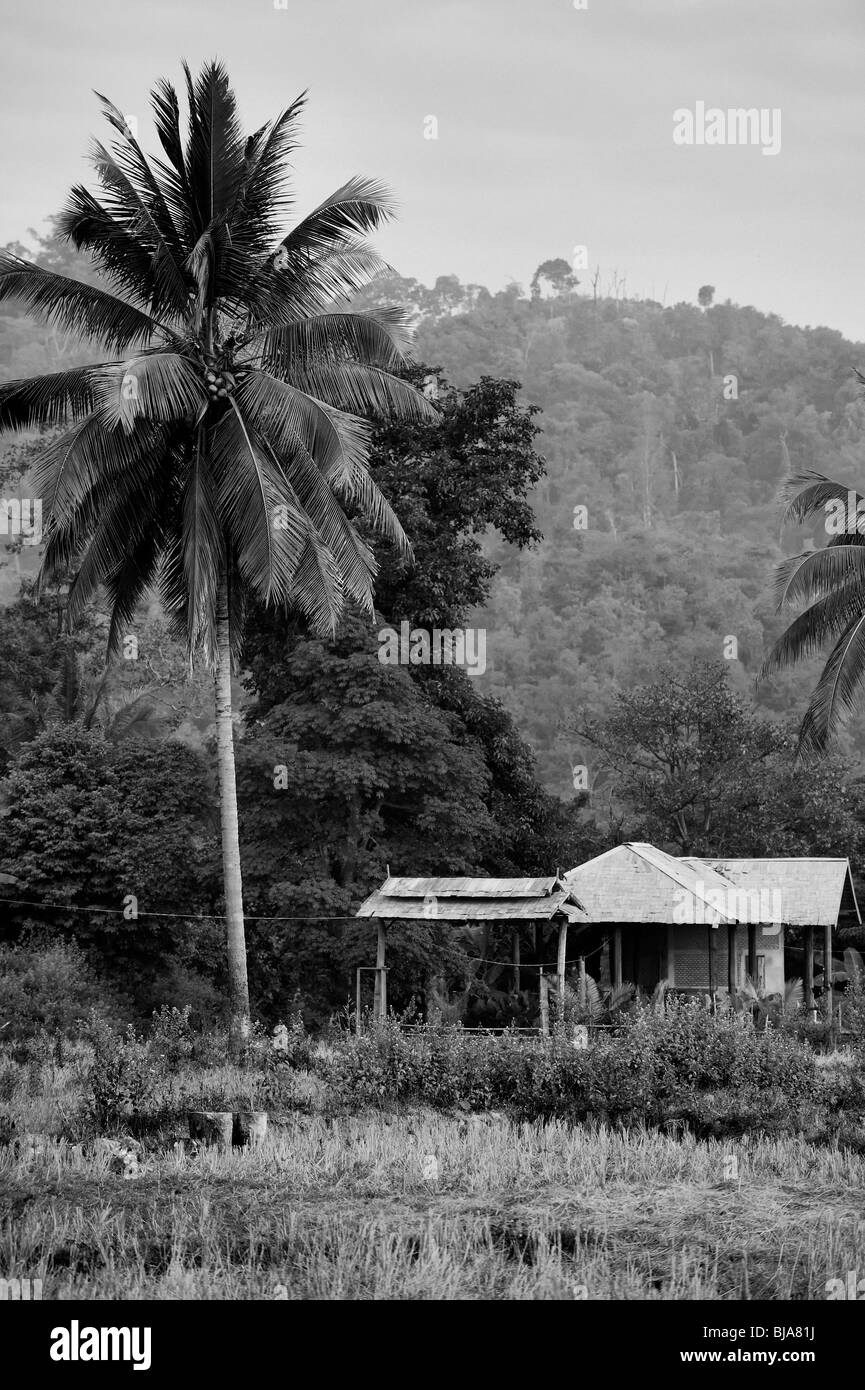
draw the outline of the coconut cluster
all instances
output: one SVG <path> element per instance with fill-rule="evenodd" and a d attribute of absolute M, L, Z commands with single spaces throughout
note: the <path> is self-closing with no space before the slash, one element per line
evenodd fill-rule
<path fill-rule="evenodd" d="M 220 371 L 208 370 L 205 374 L 205 380 L 208 391 L 212 399 L 224 399 L 236 385 L 236 379 L 229 371 Z"/>

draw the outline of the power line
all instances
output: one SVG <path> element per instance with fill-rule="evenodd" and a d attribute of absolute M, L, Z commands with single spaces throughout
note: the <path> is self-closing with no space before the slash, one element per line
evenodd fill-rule
<path fill-rule="evenodd" d="M 0 904 L 28 906 L 85 914 L 89 913 L 93 914 L 124 915 L 125 909 L 50 903 L 31 900 L 11 899 L 0 896 Z M 282 916 L 254 915 L 244 913 L 245 921 L 351 921 L 358 920 L 354 914 L 323 916 L 310 915 L 298 916 Z M 174 913 L 136 910 L 135 917 L 128 920 L 136 920 L 142 917 L 150 917 L 171 919 L 209 921 L 214 920 L 226 920 L 225 914 L 213 913 Z"/>
<path fill-rule="evenodd" d="M 0 895 L 0 905 L 25 906 L 82 914 L 123 915 L 126 909 L 41 902 L 37 900 L 11 899 Z M 358 917 L 354 914 L 336 915 L 307 915 L 285 916 L 253 915 L 244 913 L 244 921 L 287 922 L 365 922 L 373 919 Z M 214 913 L 204 914 L 136 911 L 135 917 L 127 920 L 147 918 L 194 921 L 226 921 L 225 914 Z M 466 956 L 464 960 L 486 964 L 493 964 L 525 970 L 543 970 L 551 966 L 553 962 L 537 963 L 498 960 L 490 958 Z M 602 944 L 579 957 L 566 960 L 565 965 L 578 964 L 580 960 L 586 960 L 601 950 L 606 943 L 606 937 Z M 422 920 L 435 921 L 439 919 L 431 918 Z"/>
<path fill-rule="evenodd" d="M 546 962 L 542 964 L 511 961 L 503 961 L 480 957 L 465 957 L 464 959 L 489 964 L 494 964 L 514 967 L 518 966 L 522 970 L 542 970 L 554 967 L 555 962 Z M 564 965 L 578 964 L 580 960 L 586 960 L 601 951 L 607 943 L 608 938 L 605 938 L 599 946 L 579 957 L 566 959 Z"/>

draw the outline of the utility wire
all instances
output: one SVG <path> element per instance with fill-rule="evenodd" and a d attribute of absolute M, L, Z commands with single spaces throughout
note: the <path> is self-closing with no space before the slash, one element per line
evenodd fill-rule
<path fill-rule="evenodd" d="M 0 895 L 0 904 L 27 906 L 84 914 L 89 913 L 94 914 L 123 915 L 125 908 L 109 908 L 94 906 L 77 906 L 70 904 L 55 904 L 30 900 L 9 899 Z M 370 919 L 357 919 L 354 914 L 338 916 L 283 916 L 253 915 L 244 913 L 245 921 L 349 921 Z M 148 917 L 185 920 L 226 920 L 225 914 L 215 913 L 174 913 L 136 910 L 135 918 Z"/>
<path fill-rule="evenodd" d="M 31 900 L 6 898 L 0 895 L 0 905 L 25 906 L 83 914 L 123 915 L 125 909 L 93 906 L 82 907 L 69 904 L 55 904 Z M 244 921 L 289 922 L 361 922 L 374 920 L 369 918 L 359 918 L 355 914 L 343 915 L 329 915 L 277 916 L 244 914 Z M 128 919 L 153 918 L 194 921 L 226 920 L 225 915 L 216 913 L 203 914 L 136 911 L 135 918 Z M 469 961 L 513 967 L 519 966 L 520 970 L 545 970 L 554 963 L 548 962 L 540 964 L 469 956 L 462 959 Z M 579 957 L 567 959 L 565 965 L 578 964 L 580 960 L 586 960 L 601 950 L 606 943 L 606 939 L 601 945 Z M 408 919 L 436 921 L 440 919 Z"/>

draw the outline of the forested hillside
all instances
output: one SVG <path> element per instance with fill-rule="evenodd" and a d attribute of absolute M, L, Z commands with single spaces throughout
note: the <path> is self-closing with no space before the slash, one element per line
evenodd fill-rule
<path fill-rule="evenodd" d="M 540 278 L 534 297 L 514 286 L 496 295 L 443 277 L 432 291 L 400 279 L 380 288 L 381 299 L 409 301 L 416 306 L 418 355 L 462 386 L 485 374 L 521 381 L 524 399 L 541 407 L 539 447 L 548 470 L 531 495 L 543 543 L 522 553 L 495 542 L 490 553 L 500 566 L 489 604 L 473 620 L 487 627 L 487 672 L 478 682 L 501 697 L 536 750 L 541 777 L 554 792 L 567 794 L 574 764 L 592 764 L 592 750 L 566 731 L 582 706 L 595 716 L 607 710 L 613 695 L 669 664 L 684 667 L 694 655 L 725 659 L 736 638 L 738 660 L 728 660 L 733 685 L 779 720 L 801 715 L 818 663 L 754 688 L 759 666 L 783 624 L 772 603 L 771 576 L 778 558 L 803 547 L 809 538 L 793 529 L 782 535 L 776 489 L 784 475 L 814 470 L 861 485 L 865 458 L 865 398 L 852 369 L 865 365 L 865 350 L 830 329 L 787 326 L 779 318 L 725 302 L 708 308 L 595 296 L 586 284 L 573 289 L 561 274 Z M 849 731 L 857 756 L 865 745 L 854 721 Z"/>
<path fill-rule="evenodd" d="M 547 262 L 530 293 L 514 285 L 496 295 L 447 275 L 431 289 L 397 276 L 379 282 L 364 302 L 409 304 L 414 310 L 417 357 L 463 388 L 487 375 L 521 382 L 521 399 L 540 407 L 537 447 L 546 459 L 546 473 L 529 494 L 543 541 L 520 551 L 495 534 L 483 542 L 498 571 L 490 600 L 470 621 L 487 629 L 487 669 L 478 684 L 502 699 L 535 749 L 542 779 L 553 792 L 568 794 L 574 764 L 591 763 L 591 752 L 566 731 L 582 709 L 600 716 L 614 695 L 669 663 L 682 665 L 695 655 L 728 660 L 733 684 L 778 719 L 800 714 L 818 663 L 755 687 L 759 666 L 783 624 L 772 603 L 771 575 L 778 558 L 807 544 L 807 536 L 782 529 L 776 486 L 785 475 L 815 470 L 854 484 L 861 481 L 865 459 L 865 396 L 853 368 L 865 365 L 865 350 L 831 329 L 801 329 L 747 307 L 626 300 L 574 285 L 563 262 Z M 6 307 L 0 321 L 0 380 L 87 360 L 75 344 Z M 85 259 L 47 240 L 40 245 L 40 263 L 89 279 Z M 17 593 L 18 573 L 34 569 L 37 555 L 26 549 L 0 572 L 0 592 L 7 603 Z M 858 754 L 865 743 L 854 722 L 848 735 Z"/>
<path fill-rule="evenodd" d="M 413 564 L 357 522 L 378 555 L 377 625 L 486 629 L 486 672 L 380 664 L 376 629 L 351 614 L 332 644 L 314 637 L 297 617 L 258 609 L 246 626 L 237 758 L 244 887 L 250 919 L 250 977 L 258 1010 L 279 1018 L 299 988 L 311 1019 L 341 1007 L 373 945 L 370 927 L 350 921 L 361 899 L 387 872 L 536 874 L 574 865 L 622 839 L 647 839 L 681 854 L 849 854 L 861 874 L 865 797 L 860 770 L 865 720 L 854 718 L 832 754 L 815 767 L 795 763 L 795 726 L 820 667 L 816 660 L 759 686 L 757 671 L 784 622 L 772 605 L 772 568 L 809 539 L 782 529 L 776 487 L 783 476 L 815 469 L 854 484 L 862 478 L 865 406 L 855 371 L 865 355 L 834 331 L 797 329 L 747 307 L 680 304 L 674 307 L 582 292 L 564 262 L 546 262 L 527 294 L 515 286 L 496 294 L 443 277 L 432 289 L 396 277 L 379 282 L 365 300 L 413 307 L 418 365 L 406 373 L 438 396 L 439 416 L 419 423 L 373 415 L 371 474 L 414 542 Z M 210 677 L 200 668 L 190 682 L 183 652 L 154 599 L 130 623 L 131 658 L 104 662 L 107 616 L 96 602 L 72 632 L 65 631 L 66 582 L 53 585 L 37 606 L 29 592 L 41 550 L 5 539 L 0 568 L 0 816 L 4 830 L 0 867 L 21 900 L 5 921 L 9 940 L 72 938 L 112 987 L 124 992 L 134 962 L 136 1007 L 145 1010 L 169 995 L 207 1012 L 223 988 Z M 503 1006 L 497 964 L 478 977 L 452 937 L 434 925 L 394 939 L 389 990 L 402 1006 L 444 965 L 452 988 L 468 988 L 479 1019 Z M 0 380 L 93 360 L 72 338 L 29 322 L 7 303 L 0 321 Z M 25 497 L 32 456 L 46 440 L 5 434 L 0 451 L 0 493 Z M 62 273 L 88 277 L 82 258 L 44 242 L 37 257 Z M 144 929 L 124 914 L 130 893 L 144 914 Z"/>

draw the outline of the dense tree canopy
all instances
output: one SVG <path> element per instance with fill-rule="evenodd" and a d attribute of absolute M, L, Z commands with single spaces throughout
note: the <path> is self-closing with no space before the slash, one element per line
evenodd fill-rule
<path fill-rule="evenodd" d="M 621 837 L 644 839 L 681 854 L 735 856 L 850 855 L 856 862 L 863 851 L 865 784 L 851 775 L 840 758 L 806 766 L 793 760 L 797 744 L 794 728 L 780 726 L 755 713 L 730 687 L 726 671 L 720 664 L 696 663 L 685 672 L 669 667 L 650 683 L 619 695 L 605 719 L 576 721 L 574 735 L 596 750 L 621 810 Z"/>
<path fill-rule="evenodd" d="M 351 515 L 378 562 L 374 623 L 352 611 L 334 643 L 315 638 L 300 619 L 252 610 L 244 657 L 246 692 L 239 753 L 243 864 L 251 900 L 250 953 L 255 1006 L 272 1018 L 284 1013 L 297 987 L 317 1020 L 347 1002 L 355 965 L 372 959 L 370 929 L 346 918 L 385 870 L 539 873 L 572 866 L 621 838 L 647 838 L 676 852 L 715 854 L 848 854 L 862 864 L 861 723 L 853 719 L 830 758 L 796 764 L 796 724 L 820 670 L 816 656 L 757 685 L 755 678 L 782 626 L 772 590 L 772 567 L 802 541 L 782 525 L 774 494 L 781 477 L 814 469 L 856 487 L 865 418 L 852 345 L 827 329 L 803 330 L 731 303 L 671 306 L 575 292 L 532 298 L 514 285 L 494 295 L 450 276 L 430 288 L 387 276 L 357 298 L 359 308 L 400 301 L 410 306 L 425 365 L 404 374 L 438 405 L 437 418 L 405 423 L 373 412 L 370 466 L 374 481 L 416 543 L 413 566 Z M 3 638 L 12 658 L 0 676 L 0 720 L 11 771 L 26 756 L 25 737 L 59 738 L 75 777 L 80 753 L 64 741 L 55 608 L 6 608 Z M 405 621 L 421 627 L 484 626 L 488 671 L 474 678 L 455 668 L 380 666 L 375 629 Z M 455 991 L 467 980 L 469 946 L 426 923 L 392 944 L 394 1000 L 421 993 L 438 965 Z M 209 760 L 212 723 L 182 706 L 180 665 L 155 663 L 170 734 Z M 220 963 L 204 925 L 183 928 L 208 981 L 219 978 Z M 181 901 L 201 914 L 222 909 L 205 867 Z M 477 1007 L 507 1013 L 491 969 L 470 984 Z M 48 876 L 50 855 L 65 844 L 60 817 L 30 866 Z M 159 614 L 138 612 L 134 624 L 145 657 L 157 639 Z M 75 655 L 81 691 L 95 676 L 88 628 Z M 120 671 L 107 716 L 136 680 L 133 666 Z M 21 325 L 0 319 L 0 360 Z M 97 843 L 101 794 L 90 799 Z M 502 938 L 488 952 L 506 958 L 510 943 Z M 182 961 L 179 936 L 165 950 Z"/>

